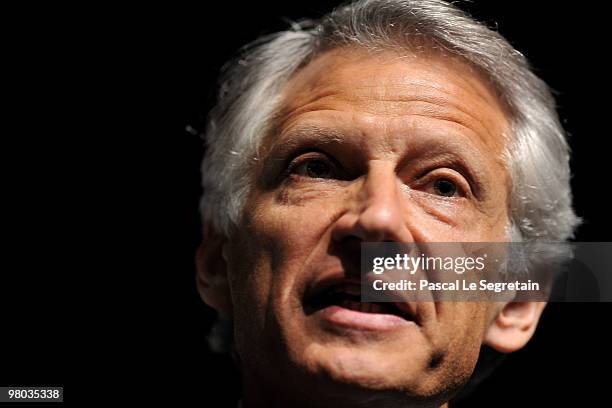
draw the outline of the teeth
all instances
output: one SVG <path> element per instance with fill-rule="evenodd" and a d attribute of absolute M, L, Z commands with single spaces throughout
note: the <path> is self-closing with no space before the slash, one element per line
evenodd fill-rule
<path fill-rule="evenodd" d="M 347 309 L 356 310 L 360 310 L 359 302 L 351 301 L 353 300 L 344 299 L 340 302 L 340 306 L 341 306 Z"/>
<path fill-rule="evenodd" d="M 331 289 L 330 293 L 345 293 L 349 295 L 357 296 L 361 296 L 361 292 L 360 287 L 354 284 L 341 284 Z"/>
<path fill-rule="evenodd" d="M 370 303 L 363 303 L 346 299 L 345 299 L 340 302 L 339 306 L 343 307 L 347 309 L 358 311 L 366 313 L 383 313 L 384 311 L 381 305 Z"/>
<path fill-rule="evenodd" d="M 373 313 L 383 313 L 383 308 L 381 305 L 373 303 L 374 304 L 370 304 L 370 312 Z"/>

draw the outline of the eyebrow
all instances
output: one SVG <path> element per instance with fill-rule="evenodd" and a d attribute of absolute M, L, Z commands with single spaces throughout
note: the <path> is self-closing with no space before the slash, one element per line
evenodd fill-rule
<path fill-rule="evenodd" d="M 470 152 L 463 149 L 454 148 L 450 149 L 438 149 L 436 148 L 429 150 L 424 154 L 420 155 L 419 159 L 431 165 L 450 163 L 457 167 L 457 171 L 465 177 L 474 189 L 473 193 L 478 198 L 482 199 L 487 191 L 484 180 L 486 180 L 485 171 L 477 162 L 478 157 L 475 156 Z M 408 164 L 413 158 L 407 157 L 398 164 L 400 168 L 404 165 Z"/>
<path fill-rule="evenodd" d="M 262 167 L 263 177 L 266 180 L 272 180 L 275 174 L 279 173 L 279 167 L 287 165 L 290 158 L 298 154 L 304 150 L 316 150 L 317 148 L 323 150 L 325 146 L 335 145 L 336 146 L 346 145 L 347 132 L 322 126 L 306 124 L 301 124 L 292 128 L 281 136 L 273 134 L 269 136 L 273 141 L 260 157 L 260 162 Z"/>
<path fill-rule="evenodd" d="M 306 125 L 299 125 L 288 132 L 283 136 L 273 142 L 269 150 L 268 156 L 296 149 L 305 144 L 325 145 L 335 144 L 339 144 L 345 141 L 346 137 L 346 132 L 340 131 L 335 129 L 312 125 L 304 124 Z"/>
<path fill-rule="evenodd" d="M 299 124 L 287 131 L 283 136 L 276 139 L 265 154 L 263 162 L 267 169 L 266 173 L 273 171 L 280 165 L 284 165 L 290 155 L 298 154 L 302 150 L 322 149 L 326 146 L 334 146 L 351 145 L 350 138 L 354 136 L 356 131 L 352 130 L 347 131 L 313 124 Z M 486 189 L 483 181 L 486 171 L 478 163 L 481 159 L 480 154 L 472 151 L 477 149 L 466 148 L 466 144 L 472 146 L 471 141 L 467 141 L 459 134 L 452 132 L 447 135 L 456 135 L 459 139 L 446 139 L 444 146 L 437 144 L 435 146 L 417 147 L 417 151 L 411 152 L 404 152 L 398 163 L 398 168 L 401 168 L 415 159 L 415 154 L 430 163 L 451 161 L 460 168 L 461 172 L 475 188 L 475 195 L 481 197 Z"/>

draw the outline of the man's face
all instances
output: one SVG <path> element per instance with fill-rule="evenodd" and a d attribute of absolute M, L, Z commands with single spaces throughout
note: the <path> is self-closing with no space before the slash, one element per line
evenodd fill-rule
<path fill-rule="evenodd" d="M 285 385 L 287 392 L 301 391 L 307 400 L 311 389 L 328 396 L 327 404 L 340 394 L 339 405 L 352 395 L 361 400 L 365 395 L 402 393 L 417 400 L 435 396 L 443 399 L 464 383 L 473 370 L 486 329 L 494 314 L 492 304 L 461 302 L 426 302 L 407 304 L 403 312 L 339 300 L 335 305 L 321 304 L 320 294 L 333 287 L 342 292 L 359 292 L 359 243 L 377 241 L 412 242 L 486 242 L 506 240 L 509 182 L 502 155 L 508 125 L 505 114 L 494 94 L 478 74 L 462 63 L 440 56 L 401 57 L 391 52 L 373 55 L 353 50 L 334 50 L 319 57 L 297 73 L 284 89 L 277 124 L 264 142 L 239 230 L 224 249 L 232 300 L 237 349 L 246 375 Z"/>

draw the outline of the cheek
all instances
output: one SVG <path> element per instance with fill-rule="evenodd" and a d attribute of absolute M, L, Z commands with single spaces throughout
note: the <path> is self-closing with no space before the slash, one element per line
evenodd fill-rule
<path fill-rule="evenodd" d="M 244 227 L 240 229 L 240 236 L 232 241 L 228 262 L 231 289 L 236 319 L 240 318 L 239 313 L 244 313 L 244 320 L 257 320 L 257 327 L 264 327 L 269 314 L 276 315 L 278 311 L 273 309 L 287 300 L 305 266 L 309 264 L 309 256 L 325 243 L 322 237 L 329 225 L 328 217 L 321 213 L 321 205 L 296 205 L 290 206 L 279 204 L 277 200 L 269 198 L 263 199 L 251 207 L 242 223 Z"/>
<path fill-rule="evenodd" d="M 259 334 L 265 325 L 265 318 L 268 307 L 268 289 L 272 281 L 271 275 L 266 272 L 265 265 L 270 264 L 269 251 L 262 249 L 257 240 L 248 234 L 244 234 L 237 241 L 233 241 L 228 256 L 228 273 L 230 284 L 236 333 L 247 333 L 247 337 Z M 236 338 L 237 342 L 240 343 L 240 339 Z"/>
<path fill-rule="evenodd" d="M 403 218 L 410 230 L 415 241 L 432 242 L 493 242 L 505 240 L 506 212 L 504 208 L 491 208 L 492 211 L 480 209 L 464 200 L 448 200 L 418 191 L 407 191 L 404 195 L 404 214 Z"/>
<path fill-rule="evenodd" d="M 251 222 L 257 239 L 263 242 L 269 242 L 274 244 L 275 255 L 280 258 L 289 256 L 293 257 L 305 255 L 320 243 L 333 222 L 334 216 L 339 210 L 346 195 L 344 191 L 315 185 L 309 188 L 289 189 L 283 189 L 277 193 L 261 198 L 254 209 L 255 216 Z"/>
<path fill-rule="evenodd" d="M 432 345 L 432 369 L 433 383 L 454 384 L 455 387 L 462 387 L 472 374 L 478 359 L 483 337 L 483 323 L 486 318 L 484 308 L 473 302 L 440 302 L 437 307 L 438 318 L 435 324 L 428 329 L 428 336 Z"/>
<path fill-rule="evenodd" d="M 305 273 L 312 262 L 312 254 L 321 252 L 326 243 L 323 237 L 329 226 L 328 217 L 321 213 L 321 206 L 311 204 L 288 206 L 279 204 L 277 200 L 261 201 L 249 211 L 250 216 L 244 219 L 242 223 L 245 227 L 240 230 L 240 238 L 233 242 L 228 263 L 234 308 L 234 317 L 236 344 L 239 353 L 246 358 L 259 355 L 266 349 L 270 356 L 278 355 L 288 345 L 278 344 L 281 340 L 289 337 L 288 331 L 295 330 L 296 321 L 291 311 L 300 306 L 299 297 L 295 296 Z"/>
<path fill-rule="evenodd" d="M 459 361 L 465 364 L 474 364 L 484 337 L 485 328 L 488 320 L 488 307 L 486 302 L 440 302 L 438 306 L 438 340 L 446 343 L 445 347 L 449 350 L 449 354 L 454 355 L 459 357 Z"/>

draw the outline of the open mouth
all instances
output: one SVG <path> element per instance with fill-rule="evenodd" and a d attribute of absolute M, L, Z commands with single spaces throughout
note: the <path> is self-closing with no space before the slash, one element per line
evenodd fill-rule
<path fill-rule="evenodd" d="M 393 315 L 409 321 L 414 321 L 414 317 L 405 310 L 398 307 L 398 303 L 390 302 L 361 302 L 361 289 L 359 285 L 352 283 L 342 282 L 321 288 L 305 298 L 304 305 L 304 309 L 307 315 L 312 314 L 330 307 L 335 306 L 357 312 L 373 314 Z"/>

